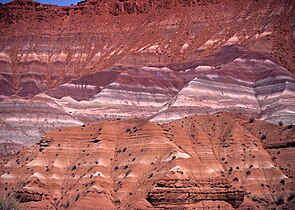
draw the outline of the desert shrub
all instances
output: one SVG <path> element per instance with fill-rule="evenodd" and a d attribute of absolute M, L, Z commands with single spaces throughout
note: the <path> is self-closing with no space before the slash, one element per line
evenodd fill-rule
<path fill-rule="evenodd" d="M 150 173 L 148 177 L 149 178 L 151 178 L 153 175 L 153 173 Z"/>
<path fill-rule="evenodd" d="M 68 208 L 70 204 L 68 200 L 63 206 L 66 210 Z"/>
<path fill-rule="evenodd" d="M 282 126 L 283 126 L 283 122 L 281 121 L 279 121 L 279 125 Z"/>
<path fill-rule="evenodd" d="M 255 121 L 254 117 L 250 117 L 249 119 L 249 123 L 253 123 Z"/>
<path fill-rule="evenodd" d="M 261 136 L 261 140 L 267 139 L 266 138 L 266 134 L 264 134 Z"/>
<path fill-rule="evenodd" d="M 275 203 L 277 206 L 280 205 L 284 204 L 284 199 L 281 197 L 279 197 L 275 202 Z"/>
<path fill-rule="evenodd" d="M 291 193 L 293 194 L 290 194 L 287 200 L 290 201 L 291 201 L 295 198 L 295 194 Z"/>
<path fill-rule="evenodd" d="M 80 197 L 80 194 L 77 194 L 76 198 L 75 199 L 76 202 Z"/>
<path fill-rule="evenodd" d="M 14 196 L 15 195 L 11 194 L 8 196 L 4 196 L 4 197 L 0 199 L 0 209 L 3 210 L 21 210 L 23 209 L 21 205 L 20 205 L 18 201 Z"/>

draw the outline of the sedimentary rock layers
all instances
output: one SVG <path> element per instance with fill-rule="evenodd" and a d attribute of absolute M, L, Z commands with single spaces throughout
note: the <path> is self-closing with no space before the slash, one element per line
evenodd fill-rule
<path fill-rule="evenodd" d="M 87 1 L 76 6 L 68 7 L 59 7 L 51 5 L 45 5 L 32 1 L 19 0 L 0 6 L 0 66 L 1 99 L 14 94 L 22 96 L 29 96 L 34 95 L 78 77 L 117 65 L 132 66 L 144 66 L 152 64 L 191 61 L 211 53 L 222 46 L 232 44 L 242 44 L 254 50 L 274 55 L 289 71 L 294 71 L 293 53 L 293 30 L 294 2 L 290 1 L 265 0 L 260 2 L 252 1 L 207 1 L 203 2 L 191 1 L 138 1 L 132 2 L 110 1 Z"/>
<path fill-rule="evenodd" d="M 93 203 L 99 203 L 102 208 L 109 209 L 119 208 L 124 209 L 161 207 L 162 208 L 172 208 L 179 207 L 184 208 L 193 207 L 198 208 L 204 205 L 214 208 L 253 208 L 257 206 L 261 208 L 284 207 L 291 207 L 293 182 L 274 165 L 270 156 L 263 148 L 261 142 L 241 126 L 238 121 L 223 114 L 204 116 L 197 116 L 175 121 L 161 126 L 145 120 L 135 119 L 123 121 L 104 121 L 92 125 L 66 128 L 49 132 L 39 143 L 11 157 L 3 158 L 0 163 L 0 194 L 14 192 L 26 208 L 37 207 L 46 209 L 55 208 L 71 208 L 78 209 L 82 207 L 93 208 Z"/>
<path fill-rule="evenodd" d="M 0 104 L 2 114 L 0 119 L 2 124 L 2 141 L 13 141 L 27 145 L 31 142 L 36 142 L 43 133 L 57 126 L 62 126 L 93 122 L 103 119 L 129 118 L 135 117 L 149 119 L 159 123 L 167 122 L 187 116 L 198 114 L 208 114 L 223 111 L 244 114 L 276 123 L 281 122 L 291 124 L 295 122 L 295 100 L 295 82 L 294 75 L 277 64 L 267 55 L 247 50 L 239 46 L 233 45 L 225 47 L 211 55 L 202 59 L 191 62 L 149 66 L 145 67 L 126 67 L 118 66 L 81 77 L 58 86 L 32 98 L 23 98 L 15 97 L 3 100 Z M 48 124 L 47 120 L 53 121 Z M 34 120 L 38 121 L 37 125 Z"/>
<path fill-rule="evenodd" d="M 0 107 L 1 112 L 0 123 L 0 134 L 1 142 L 12 143 L 12 142 L 24 145 L 32 145 L 34 142 L 39 141 L 40 137 L 49 130 L 55 128 L 59 128 L 72 125 L 81 125 L 84 123 L 79 120 L 71 116 L 64 112 L 62 107 L 57 104 L 51 99 L 47 97 L 35 97 L 34 99 L 30 100 L 15 98 L 7 99 L 1 102 Z"/>

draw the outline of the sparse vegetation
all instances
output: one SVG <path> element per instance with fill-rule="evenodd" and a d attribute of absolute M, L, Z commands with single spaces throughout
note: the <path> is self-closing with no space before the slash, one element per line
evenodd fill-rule
<path fill-rule="evenodd" d="M 5 196 L 0 199 L 0 209 L 3 210 L 21 210 L 23 209 L 21 205 L 18 201 L 14 196 L 13 194 L 8 195 L 10 196 Z"/>
<path fill-rule="evenodd" d="M 266 138 L 266 134 L 264 134 L 261 136 L 261 140 L 265 140 Z"/>
<path fill-rule="evenodd" d="M 150 179 L 152 176 L 153 178 L 153 173 L 150 173 L 148 177 Z"/>
<path fill-rule="evenodd" d="M 249 123 L 253 123 L 255 121 L 254 117 L 250 117 L 249 119 Z"/>
<path fill-rule="evenodd" d="M 70 204 L 68 200 L 63 206 L 66 210 L 68 208 Z"/>
<path fill-rule="evenodd" d="M 281 205 L 285 203 L 283 198 L 281 197 L 277 198 L 277 200 L 275 202 L 275 203 L 277 206 Z"/>
<path fill-rule="evenodd" d="M 77 194 L 76 198 L 75 196 L 75 201 L 76 201 L 80 198 L 80 194 Z"/>

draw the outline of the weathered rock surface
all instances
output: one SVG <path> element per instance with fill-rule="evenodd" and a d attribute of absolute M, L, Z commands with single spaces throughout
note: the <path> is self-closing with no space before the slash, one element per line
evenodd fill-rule
<path fill-rule="evenodd" d="M 130 118 L 135 117 L 147 119 L 157 122 L 167 122 L 187 116 L 198 114 L 208 114 L 223 111 L 243 114 L 275 123 L 295 124 L 295 76 L 279 65 L 270 57 L 265 54 L 251 51 L 237 45 L 231 45 L 223 48 L 207 57 L 192 62 L 176 63 L 143 67 L 128 67 L 116 66 L 106 70 L 93 73 L 68 82 L 30 98 L 18 97 L 11 97 L 0 102 L 1 119 L 0 136 L 2 141 L 19 143 L 25 145 L 30 145 L 38 141 L 43 134 L 52 129 L 56 128 L 93 122 L 103 119 Z"/>
<path fill-rule="evenodd" d="M 263 147 L 263 143 L 243 127 L 243 124 L 251 124 L 246 120 L 234 119 L 225 114 L 220 113 L 215 115 L 187 117 L 161 126 L 146 120 L 137 119 L 110 121 L 104 121 L 92 125 L 66 128 L 49 132 L 39 143 L 23 150 L 19 153 L 13 156 L 2 158 L 0 164 L 0 195 L 14 191 L 24 205 L 26 209 L 35 208 L 45 209 L 66 208 L 73 209 L 90 208 L 97 208 L 98 203 L 102 209 L 130 209 L 177 208 L 183 209 L 202 208 L 206 207 L 228 209 L 236 208 L 240 209 L 251 208 L 294 208 L 294 182 L 273 164 L 271 157 Z M 289 161 L 293 168 L 294 162 Z"/>
<path fill-rule="evenodd" d="M 222 46 L 230 44 L 241 44 L 257 51 L 264 52 L 272 55 L 287 69 L 294 72 L 294 30 L 293 26 L 294 8 L 294 1 L 265 0 L 261 1 L 224 1 L 220 0 L 204 1 L 167 0 L 153 1 L 87 1 L 76 6 L 62 7 L 41 4 L 30 0 L 16 0 L 0 7 L 0 99 L 15 94 L 21 96 L 32 96 L 78 77 L 117 65 L 132 66 L 145 66 L 150 64 L 193 61 L 200 57 L 211 53 Z"/>
<path fill-rule="evenodd" d="M 294 178 L 295 113 L 294 38 L 294 1 L 232 1 L 159 0 L 125 1 L 87 0 L 74 6 L 64 7 L 45 5 L 29 0 L 16 0 L 0 7 L 0 197 L 12 192 L 27 209 L 98 209 L 124 209 L 193 209 L 197 208 L 246 209 L 264 208 L 295 209 Z"/>

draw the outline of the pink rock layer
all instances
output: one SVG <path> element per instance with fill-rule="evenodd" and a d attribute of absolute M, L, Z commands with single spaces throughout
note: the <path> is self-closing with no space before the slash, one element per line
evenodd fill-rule
<path fill-rule="evenodd" d="M 248 50 L 238 45 L 229 45 L 206 57 L 192 62 L 176 63 L 161 65 L 155 65 L 143 67 L 130 67 L 116 66 L 106 70 L 92 73 L 68 82 L 30 98 L 18 97 L 10 97 L 0 102 L 0 109 L 1 113 L 0 140 L 7 142 L 14 142 L 26 145 L 30 145 L 38 141 L 42 135 L 51 129 L 94 122 L 104 119 L 123 119 L 137 117 L 151 120 L 160 123 L 167 122 L 187 116 L 198 114 L 208 114 L 223 111 L 235 113 L 241 113 L 277 124 L 295 124 L 295 79 L 294 75 L 279 65 L 270 57 L 266 54 Z"/>

